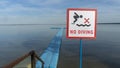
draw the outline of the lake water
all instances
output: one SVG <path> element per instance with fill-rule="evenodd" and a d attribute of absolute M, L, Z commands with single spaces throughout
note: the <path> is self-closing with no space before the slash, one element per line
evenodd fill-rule
<path fill-rule="evenodd" d="M 52 27 L 65 27 L 65 25 L 6 25 L 8 26 L 3 25 L 5 26 L 0 26 L 0 62 L 0 66 L 2 66 L 9 63 L 19 57 L 27 53 L 32 50 L 35 50 L 38 54 L 40 53 L 47 48 L 48 45 L 56 33 L 57 33 L 58 29 L 49 29 Z M 98 24 L 97 27 L 97 36 L 96 40 L 83 40 L 83 68 L 120 68 L 120 35 L 120 25 L 118 24 Z M 64 31 L 62 40 L 62 44 L 60 54 L 58 66 L 58 68 L 79 68 L 79 40 L 71 39 L 66 39 L 65 35 L 66 35 L 65 31 Z"/>

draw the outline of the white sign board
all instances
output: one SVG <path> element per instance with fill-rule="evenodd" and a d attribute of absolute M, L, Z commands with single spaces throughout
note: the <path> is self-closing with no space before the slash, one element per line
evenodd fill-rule
<path fill-rule="evenodd" d="M 82 38 L 80 39 L 87 38 L 94 38 L 95 40 L 96 36 L 96 24 L 97 14 L 97 10 L 95 9 L 88 9 L 74 8 L 70 8 L 68 9 L 67 10 L 67 38 Z"/>

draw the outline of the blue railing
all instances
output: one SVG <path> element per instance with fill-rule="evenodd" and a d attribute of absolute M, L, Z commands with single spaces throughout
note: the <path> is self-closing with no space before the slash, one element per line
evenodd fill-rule
<path fill-rule="evenodd" d="M 57 68 L 57 65 L 59 56 L 60 46 L 62 41 L 62 37 L 63 29 L 59 29 L 61 30 L 58 32 L 50 43 L 48 47 L 43 53 L 40 57 L 44 62 L 45 64 L 44 63 L 44 68 Z M 42 65 L 41 62 L 38 61 L 36 64 L 36 68 L 41 68 Z"/>

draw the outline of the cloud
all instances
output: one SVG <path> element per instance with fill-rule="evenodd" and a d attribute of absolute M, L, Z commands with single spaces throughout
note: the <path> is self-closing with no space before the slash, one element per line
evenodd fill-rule
<path fill-rule="evenodd" d="M 0 1 L 0 7 L 5 7 L 9 5 L 9 2 L 5 0 L 1 0 L 3 1 Z"/>
<path fill-rule="evenodd" d="M 120 4 L 120 0 L 107 0 L 105 1 L 110 2 L 117 5 L 118 4 Z"/>
<path fill-rule="evenodd" d="M 1 8 L 0 11 L 0 13 L 2 13 L 6 15 L 6 14 L 11 15 L 13 14 L 14 16 L 14 14 L 19 15 L 30 15 L 28 16 L 33 15 L 52 15 L 61 14 L 65 12 L 61 9 L 49 8 L 50 7 L 43 8 L 45 7 L 41 8 L 29 7 L 24 6 L 20 4 L 13 4 L 15 5 L 11 5 L 5 8 Z"/>
<path fill-rule="evenodd" d="M 113 1 L 107 0 L 104 1 L 100 0 L 101 1 L 91 0 L 93 1 L 87 0 L 80 1 L 74 0 L 76 1 L 70 0 L 23 0 L 25 1 L 21 0 L 16 0 L 18 1 L 12 0 L 1 0 L 0 3 L 0 12 L 1 14 L 0 19 L 0 23 L 53 23 L 53 22 L 55 23 L 59 21 L 59 23 L 64 23 L 66 19 L 65 20 L 66 14 L 66 8 L 74 7 L 79 8 L 94 8 L 98 9 L 98 22 L 112 22 L 116 21 L 116 22 L 118 21 L 119 23 L 119 19 L 118 19 L 120 15 L 119 13 L 120 9 L 120 1 L 118 0 L 111 0 Z"/>
<path fill-rule="evenodd" d="M 59 4 L 64 0 L 26 0 L 30 3 L 36 5 L 41 5 L 46 6 L 47 4 L 47 6 L 55 4 Z"/>
<path fill-rule="evenodd" d="M 49 0 L 24 0 L 26 1 L 19 0 L 21 1 L 17 0 L 19 1 L 9 0 L 2 0 L 1 2 L 0 0 L 0 5 L 7 5 L 3 8 L 0 7 L 0 12 L 9 13 L 7 12 L 11 13 L 22 12 L 24 15 L 24 11 L 26 14 L 26 12 L 30 13 L 31 12 L 36 13 L 37 11 L 38 15 L 40 13 L 44 14 L 44 12 L 57 13 L 61 12 L 60 13 L 62 12 L 62 9 L 58 9 L 54 7 L 57 7 L 55 6 L 50 7 L 49 5 L 58 4 L 62 4 L 60 3 L 64 0 L 51 0 L 53 1 Z M 46 4 L 47 7 L 45 7 Z M 39 6 L 34 6 L 37 5 Z M 44 6 L 41 6 L 42 5 Z"/>
<path fill-rule="evenodd" d="M 55 9 L 54 7 L 53 8 L 49 8 L 49 7 L 30 7 L 30 6 L 26 6 L 23 4 L 22 3 L 15 3 L 13 4 L 14 3 L 8 2 L 7 0 L 6 2 L 3 3 L 3 2 L 0 1 L 1 2 L 1 4 L 3 4 L 6 5 L 8 7 L 0 8 L 0 13 L 1 13 L 1 16 L 0 16 L 0 24 L 44 24 L 44 23 L 64 23 L 65 21 L 64 20 L 65 20 L 65 15 L 63 13 L 65 12 L 62 10 L 61 9 Z M 49 4 L 52 4 L 53 2 L 49 3 L 49 1 L 46 1 L 44 2 L 44 6 L 45 4 L 49 3 Z M 32 2 L 32 1 L 34 1 L 34 0 L 31 0 L 31 2 L 35 4 L 35 2 L 37 2 L 37 0 L 35 0 L 35 2 Z M 59 1 L 57 1 L 53 3 L 58 3 Z M 9 3 L 9 6 L 7 4 Z M 51 22 L 50 22 L 51 21 Z"/>

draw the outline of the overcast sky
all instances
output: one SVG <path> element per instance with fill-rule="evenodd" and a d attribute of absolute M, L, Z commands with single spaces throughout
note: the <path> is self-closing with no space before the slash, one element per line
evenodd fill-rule
<path fill-rule="evenodd" d="M 69 8 L 94 8 L 98 10 L 98 23 L 109 23 L 120 22 L 120 0 L 0 0 L 0 24 L 49 24 L 53 23 L 58 24 L 65 24 L 66 22 L 66 9 Z"/>

